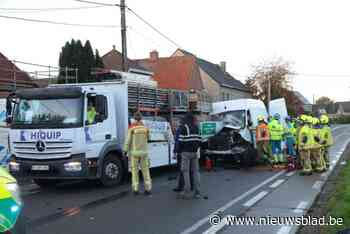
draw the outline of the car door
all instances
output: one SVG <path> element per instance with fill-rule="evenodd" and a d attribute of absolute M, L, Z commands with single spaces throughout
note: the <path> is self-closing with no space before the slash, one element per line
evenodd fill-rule
<path fill-rule="evenodd" d="M 88 150 L 87 151 L 87 157 L 89 158 L 94 157 L 98 157 L 99 153 L 106 142 L 110 141 L 112 137 L 111 126 L 111 116 L 108 116 L 108 106 L 110 106 L 110 102 L 111 100 L 107 98 L 109 94 L 105 93 L 98 93 L 100 94 L 93 93 L 89 93 L 86 98 L 85 109 L 84 121 L 85 125 L 84 129 L 85 135 L 85 141 L 87 145 Z M 94 123 L 88 123 L 87 118 L 87 109 L 89 100 L 95 103 L 97 111 L 96 117 Z M 104 108 L 101 108 L 101 105 L 104 105 Z M 102 111 L 104 113 L 98 113 Z"/>
<path fill-rule="evenodd" d="M 172 155 L 173 148 L 171 143 L 172 135 L 170 135 L 171 131 L 168 122 L 159 121 L 155 121 L 145 120 L 144 122 L 146 127 L 148 127 L 150 131 L 149 148 L 149 155 L 151 167 L 156 167 L 168 165 L 172 163 Z"/>

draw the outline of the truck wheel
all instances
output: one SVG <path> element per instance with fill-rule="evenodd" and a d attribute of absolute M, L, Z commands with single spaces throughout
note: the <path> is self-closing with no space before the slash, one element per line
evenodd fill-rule
<path fill-rule="evenodd" d="M 124 173 L 124 168 L 121 159 L 114 155 L 108 155 L 104 160 L 102 167 L 102 172 L 100 180 L 103 185 L 106 186 L 112 186 L 119 185 L 122 181 Z"/>
<path fill-rule="evenodd" d="M 60 180 L 50 179 L 33 179 L 34 183 L 38 185 L 39 187 L 44 188 L 51 188 L 56 186 L 59 181 Z"/>

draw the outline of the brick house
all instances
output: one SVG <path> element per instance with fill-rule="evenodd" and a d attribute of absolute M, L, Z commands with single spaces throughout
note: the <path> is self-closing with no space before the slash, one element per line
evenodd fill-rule
<path fill-rule="evenodd" d="M 220 65 L 212 63 L 203 59 L 198 57 L 191 53 L 181 49 L 177 49 L 172 55 L 171 57 L 186 57 L 193 58 L 197 65 L 202 83 L 204 88 L 212 99 L 214 101 L 220 101 L 237 99 L 244 98 L 251 98 L 251 95 L 248 89 L 243 83 L 236 79 L 226 71 L 226 62 L 221 62 Z"/>
<path fill-rule="evenodd" d="M 293 91 L 294 97 L 295 97 L 294 104 L 296 107 L 296 114 L 299 115 L 305 113 L 311 113 L 312 111 L 312 104 L 298 91 Z"/>
<path fill-rule="evenodd" d="M 138 64 L 154 72 L 153 79 L 158 82 L 159 88 L 180 90 L 187 91 L 191 90 L 191 89 L 200 91 L 204 89 L 200 76 L 199 70 L 195 60 L 193 57 L 159 57 L 158 51 L 152 51 L 149 58 L 136 60 Z"/>
<path fill-rule="evenodd" d="M 15 89 L 32 88 L 38 87 L 38 86 L 30 77 L 27 73 L 21 70 L 4 55 L 0 52 L 0 98 L 4 98 L 8 96 L 9 93 L 14 91 Z"/>
<path fill-rule="evenodd" d="M 111 51 L 102 56 L 102 59 L 104 66 L 105 69 L 110 70 L 122 71 L 122 54 L 117 50 L 116 49 L 114 44 L 113 47 Z M 127 59 L 127 71 L 137 73 L 145 74 L 150 74 L 150 70 L 140 65 L 135 61 L 130 59 Z"/>

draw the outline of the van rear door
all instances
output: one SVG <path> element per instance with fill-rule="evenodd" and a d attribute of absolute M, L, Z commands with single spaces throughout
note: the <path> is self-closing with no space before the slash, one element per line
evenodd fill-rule
<path fill-rule="evenodd" d="M 286 126 L 285 121 L 285 119 L 288 115 L 287 109 L 286 102 L 284 98 L 280 98 L 278 99 L 277 99 L 270 101 L 269 106 L 269 114 L 270 116 L 274 116 L 277 112 L 279 114 L 281 118 L 280 120 L 283 125 Z"/>

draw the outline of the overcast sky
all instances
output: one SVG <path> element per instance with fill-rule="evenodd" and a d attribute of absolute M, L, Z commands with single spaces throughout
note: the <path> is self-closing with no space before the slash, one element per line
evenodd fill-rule
<path fill-rule="evenodd" d="M 337 101 L 348 101 L 350 94 L 350 34 L 348 25 L 350 21 L 349 1 L 313 0 L 237 0 L 233 1 L 221 0 L 212 1 L 206 0 L 179 0 L 175 1 L 165 0 L 142 1 L 138 0 L 126 0 L 127 5 L 187 50 L 200 57 L 215 63 L 226 60 L 228 71 L 244 82 L 244 76 L 251 74 L 251 66 L 265 60 L 280 56 L 292 62 L 294 71 L 301 74 L 294 78 L 294 89 L 300 91 L 312 102 L 313 97 L 328 96 Z M 99 49 L 101 55 L 109 51 L 114 43 L 120 50 L 120 28 L 96 28 L 65 26 L 27 22 L 0 18 L 0 51 L 10 58 L 30 62 L 57 66 L 59 51 L 66 41 L 72 38 L 91 41 L 93 47 Z M 0 10 L 1 15 L 83 24 L 120 25 L 120 16 L 119 9 L 114 7 L 99 8 L 69 11 L 31 12 Z M 128 54 L 130 58 L 141 58 L 148 57 L 150 50 L 157 49 L 161 56 L 168 56 L 177 48 L 157 34 L 131 14 L 127 14 L 128 38 Z M 92 6 L 71 0 L 50 1 L 40 0 L 0 0 L 0 8 L 38 8 Z M 35 70 L 39 68 L 25 66 L 25 70 Z M 119 1 L 105 0 L 104 2 L 119 3 Z"/>

